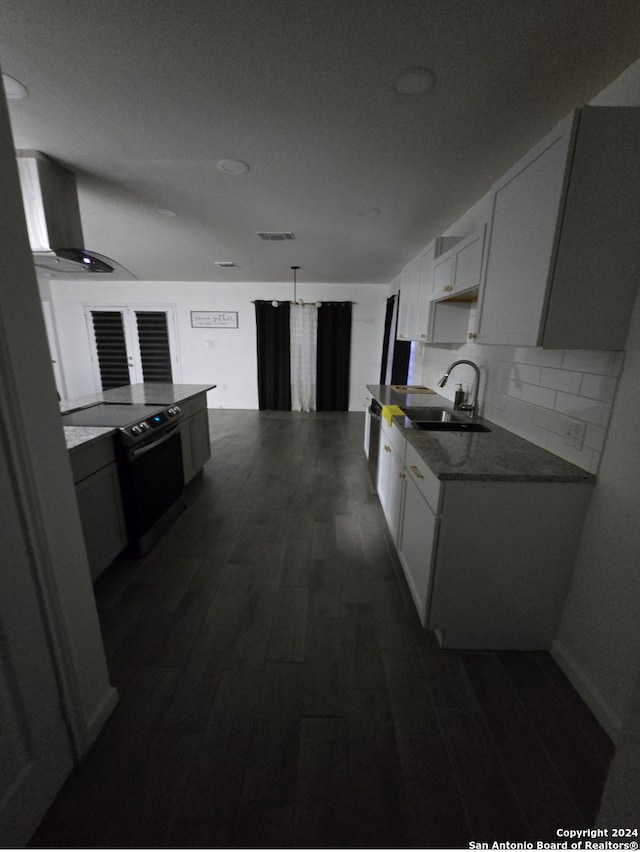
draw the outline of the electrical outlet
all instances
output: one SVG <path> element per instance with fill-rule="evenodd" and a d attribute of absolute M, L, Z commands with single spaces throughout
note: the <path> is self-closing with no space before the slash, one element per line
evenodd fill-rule
<path fill-rule="evenodd" d="M 572 420 L 568 419 L 565 429 L 563 438 L 563 442 L 567 445 L 577 450 L 581 450 L 583 445 L 586 427 L 584 423 L 580 421 Z"/>

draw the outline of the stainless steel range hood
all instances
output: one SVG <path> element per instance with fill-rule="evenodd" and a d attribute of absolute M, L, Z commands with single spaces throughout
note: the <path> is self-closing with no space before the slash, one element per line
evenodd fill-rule
<path fill-rule="evenodd" d="M 77 193 L 75 175 L 39 151 L 21 150 L 16 153 L 29 239 L 37 271 L 42 272 L 46 277 L 71 278 L 81 277 L 92 278 L 97 275 L 106 275 L 119 280 L 131 280 L 135 278 L 129 271 L 114 261 L 97 253 L 85 249 Z"/>

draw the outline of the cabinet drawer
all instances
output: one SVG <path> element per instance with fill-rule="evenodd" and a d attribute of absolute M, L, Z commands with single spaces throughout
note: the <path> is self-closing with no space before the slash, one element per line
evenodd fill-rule
<path fill-rule="evenodd" d="M 178 404 L 182 412 L 183 418 L 187 418 L 193 415 L 203 408 L 206 408 L 206 393 L 202 393 L 179 402 Z"/>
<path fill-rule="evenodd" d="M 381 444 L 386 444 L 393 448 L 404 463 L 405 456 L 406 440 L 402 432 L 397 428 L 392 425 L 388 426 L 385 420 L 381 418 Z"/>
<path fill-rule="evenodd" d="M 431 508 L 437 516 L 439 508 L 439 500 L 441 488 L 440 480 L 433 474 L 416 449 L 411 445 L 407 443 L 405 461 L 405 465 L 407 473 Z"/>
<path fill-rule="evenodd" d="M 69 454 L 74 483 L 78 483 L 87 477 L 115 461 L 115 455 L 114 436 L 108 433 L 105 437 L 80 446 L 71 450 Z"/>

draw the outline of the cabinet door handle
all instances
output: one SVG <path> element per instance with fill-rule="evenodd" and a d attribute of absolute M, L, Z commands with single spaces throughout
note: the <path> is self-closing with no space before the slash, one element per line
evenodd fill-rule
<path fill-rule="evenodd" d="M 411 465 L 411 469 L 414 474 L 417 478 L 423 479 L 424 477 L 421 473 L 419 469 L 415 465 Z"/>
<path fill-rule="evenodd" d="M 385 452 L 391 452 L 391 449 L 389 445 L 384 445 Z"/>
<path fill-rule="evenodd" d="M 446 292 L 451 292 L 453 289 L 453 285 L 449 284 L 445 286 L 444 285 L 443 290 Z"/>
<path fill-rule="evenodd" d="M 399 476 L 400 479 L 405 479 L 406 477 L 407 476 L 403 473 L 400 473 Z"/>

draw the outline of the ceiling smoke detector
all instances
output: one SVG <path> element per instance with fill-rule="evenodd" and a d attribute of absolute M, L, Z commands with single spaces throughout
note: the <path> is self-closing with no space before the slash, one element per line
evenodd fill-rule
<path fill-rule="evenodd" d="M 263 240 L 268 241 L 289 241 L 294 239 L 294 236 L 292 232 L 283 232 L 270 231 L 266 232 L 257 232 L 258 237 Z"/>
<path fill-rule="evenodd" d="M 425 93 L 429 91 L 435 86 L 436 78 L 433 72 L 426 68 L 422 67 L 413 67 L 407 69 L 396 78 L 393 85 L 395 90 L 398 94 L 410 96 L 417 96 Z"/>
<path fill-rule="evenodd" d="M 223 159 L 217 162 L 217 168 L 226 174 L 233 175 L 239 175 L 247 173 L 249 170 L 249 166 L 246 162 L 232 159 Z"/>

